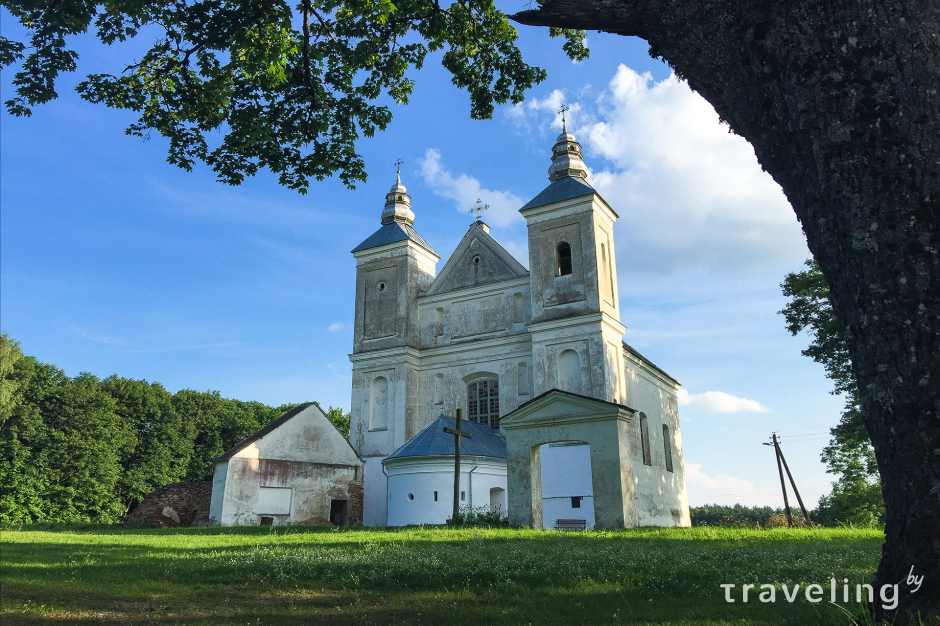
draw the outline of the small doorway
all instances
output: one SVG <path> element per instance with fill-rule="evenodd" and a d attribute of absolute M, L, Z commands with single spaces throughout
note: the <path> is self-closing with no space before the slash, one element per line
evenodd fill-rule
<path fill-rule="evenodd" d="M 347 500 L 331 500 L 331 504 L 329 522 L 336 526 L 343 526 L 347 525 Z"/>

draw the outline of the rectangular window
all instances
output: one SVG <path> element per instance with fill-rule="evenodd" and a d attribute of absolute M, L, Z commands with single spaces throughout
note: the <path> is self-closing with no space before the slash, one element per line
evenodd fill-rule
<path fill-rule="evenodd" d="M 438 493 L 439 492 L 435 491 L 433 493 L 433 499 L 434 501 L 438 501 Z"/>
<path fill-rule="evenodd" d="M 644 414 L 640 413 L 640 426 L 641 442 L 643 461 L 644 465 L 651 465 L 650 439 L 647 418 Z"/>
<path fill-rule="evenodd" d="M 461 501 L 464 501 L 465 499 L 465 492 L 463 491 L 460 492 L 460 497 Z"/>
<path fill-rule="evenodd" d="M 581 503 L 582 497 L 580 496 L 574 496 L 572 497 L 571 498 L 571 507 L 574 508 L 579 508 L 581 507 Z"/>
<path fill-rule="evenodd" d="M 495 430 L 499 428 L 499 394 L 498 381 L 494 379 L 486 379 L 472 382 L 468 386 L 468 420 L 489 426 Z"/>

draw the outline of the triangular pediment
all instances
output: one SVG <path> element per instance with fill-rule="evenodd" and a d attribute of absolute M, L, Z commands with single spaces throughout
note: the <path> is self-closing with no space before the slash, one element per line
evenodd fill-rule
<path fill-rule="evenodd" d="M 425 294 L 430 295 L 470 287 L 526 277 L 530 273 L 491 236 L 481 222 L 477 222 L 472 225 Z"/>
<path fill-rule="evenodd" d="M 636 411 L 628 406 L 568 392 L 557 389 L 553 389 L 525 403 L 515 410 L 500 419 L 501 428 L 508 430 L 538 425 L 592 421 L 603 419 L 631 419 Z"/>

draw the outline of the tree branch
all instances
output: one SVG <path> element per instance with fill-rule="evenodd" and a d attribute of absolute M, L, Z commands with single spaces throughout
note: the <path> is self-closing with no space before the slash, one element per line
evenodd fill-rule
<path fill-rule="evenodd" d="M 525 25 L 601 31 L 628 36 L 638 36 L 646 38 L 647 30 L 643 25 L 643 14 L 648 12 L 647 3 L 627 0 L 616 1 L 604 0 L 550 0 L 534 10 L 524 10 L 507 17 L 512 20 Z"/>

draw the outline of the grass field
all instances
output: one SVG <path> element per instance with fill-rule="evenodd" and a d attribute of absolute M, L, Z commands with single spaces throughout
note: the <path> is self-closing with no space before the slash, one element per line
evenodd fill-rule
<path fill-rule="evenodd" d="M 2 532 L 2 624 L 187 624 L 191 625 L 344 624 L 409 624 L 482 626 L 488 624 L 672 624 L 695 625 L 831 624 L 846 626 L 853 622 L 845 611 L 829 603 L 829 578 L 849 579 L 851 585 L 868 582 L 877 567 L 882 541 L 881 531 L 838 529 L 815 530 L 653 529 L 562 533 L 527 530 L 416 528 L 403 529 L 219 528 L 150 530 L 37 526 Z M 745 604 L 739 590 L 744 583 L 778 585 L 775 603 L 761 603 L 754 589 Z M 815 582 L 826 589 L 819 604 L 808 603 L 802 588 Z M 800 595 L 789 604 L 778 587 L 801 583 Z M 736 583 L 733 605 L 726 602 L 721 583 Z M 846 609 L 857 614 L 854 601 Z"/>

